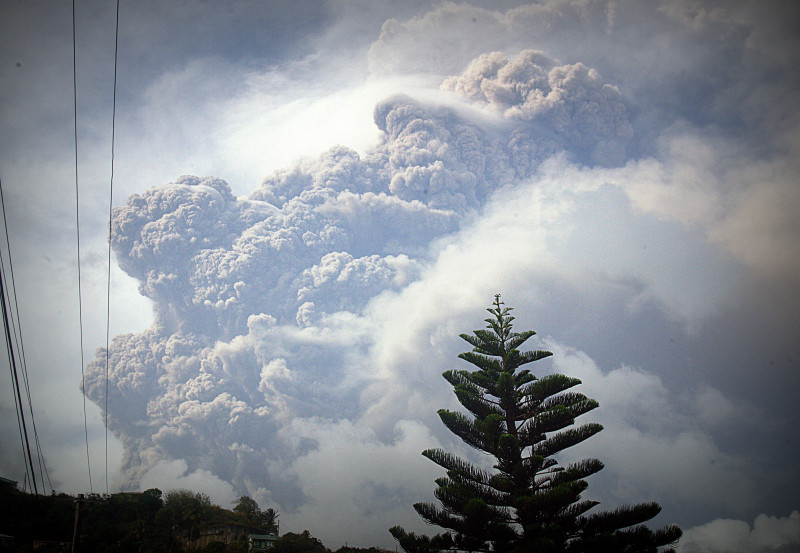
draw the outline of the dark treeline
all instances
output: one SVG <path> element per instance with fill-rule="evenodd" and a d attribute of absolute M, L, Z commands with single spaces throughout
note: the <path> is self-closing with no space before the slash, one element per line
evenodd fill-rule
<path fill-rule="evenodd" d="M 172 490 L 164 494 L 158 488 L 139 493 L 120 493 L 105 497 L 96 496 L 78 497 L 62 494 L 47 496 L 29 494 L 4 485 L 0 490 L 0 534 L 13 537 L 13 545 L 0 546 L 0 552 L 67 552 L 74 551 L 84 553 L 182 553 L 186 552 L 221 553 L 243 553 L 248 551 L 248 534 L 278 534 L 278 513 L 272 509 L 261 510 L 256 502 L 247 496 L 241 497 L 231 511 L 213 504 L 207 495 L 183 489 Z M 270 551 L 274 553 L 330 553 L 329 549 L 308 532 L 286 533 L 271 544 Z M 376 548 L 364 549 L 342 547 L 335 553 L 379 553 Z"/>

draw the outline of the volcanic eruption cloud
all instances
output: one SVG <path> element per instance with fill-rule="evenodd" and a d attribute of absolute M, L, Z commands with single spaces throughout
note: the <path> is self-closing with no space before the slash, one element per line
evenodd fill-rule
<path fill-rule="evenodd" d="M 607 462 L 607 478 L 595 487 L 607 504 L 654 499 L 669 512 L 700 513 L 712 496 L 731 505 L 747 505 L 756 496 L 747 462 L 711 436 L 722 417 L 735 417 L 729 396 L 708 385 L 682 395 L 679 409 L 665 379 L 671 360 L 643 340 L 625 354 L 614 350 L 613 336 L 640 337 L 661 324 L 683 345 L 742 283 L 727 276 L 744 270 L 782 286 L 797 257 L 785 257 L 780 243 L 762 249 L 747 246 L 788 219 L 767 216 L 771 230 L 753 222 L 753 212 L 777 212 L 798 202 L 786 168 L 795 164 L 764 159 L 744 171 L 730 163 L 720 178 L 721 158 L 735 158 L 723 140 L 707 140 L 690 122 L 675 126 L 666 112 L 684 117 L 735 109 L 724 102 L 692 108 L 662 101 L 670 92 L 658 87 L 681 71 L 651 82 L 642 73 L 620 72 L 617 84 L 591 62 L 564 63 L 539 50 L 519 49 L 514 53 L 474 52 L 472 61 L 442 80 L 437 95 L 423 99 L 398 94 L 381 101 L 372 111 L 381 139 L 364 153 L 340 145 L 272 174 L 247 196 L 236 197 L 227 182 L 213 177 L 184 176 L 133 195 L 113 211 L 111 241 L 116 260 L 154 306 L 153 325 L 140 333 L 119 335 L 87 366 L 86 396 L 104 408 L 108 354 L 108 427 L 124 446 L 122 488 L 141 489 L 169 482 L 210 486 L 231 499 L 245 494 L 279 510 L 287 530 L 308 529 L 323 538 L 386 542 L 389 525 L 423 529 L 410 504 L 431 498 L 436 469 L 418 454 L 425 448 L 444 447 L 471 456 L 438 423 L 437 408 L 458 408 L 440 373 L 458 363 L 459 333 L 483 326 L 483 310 L 499 291 L 520 317 L 518 330 L 533 328 L 543 333 L 539 344 L 557 353 L 543 368 L 578 376 L 600 404 L 605 427 L 589 454 Z M 384 58 L 385 69 L 413 71 L 413 30 L 440 20 L 420 18 L 405 24 L 388 22 L 371 52 L 374 58 L 409 35 L 406 61 Z M 446 3 L 438 11 L 478 18 L 489 12 Z M 718 50 L 743 43 L 741 34 L 719 32 Z M 652 98 L 659 108 L 633 103 L 621 90 Z M 517 33 L 508 15 L 492 24 Z M 746 183 L 758 181 L 774 194 L 765 196 Z M 738 187 L 735 202 L 722 201 L 731 187 Z M 699 75 L 706 60 L 700 56 L 691 70 Z M 576 51 L 570 59 L 600 59 Z M 584 333 L 588 343 L 567 346 Z"/>
<path fill-rule="evenodd" d="M 300 508 L 304 501 L 303 483 L 292 466 L 318 447 L 326 428 L 344 425 L 360 439 L 380 440 L 383 426 L 403 428 L 407 405 L 397 405 L 378 416 L 364 416 L 398 390 L 380 383 L 403 382 L 406 368 L 388 359 L 381 332 L 393 332 L 374 302 L 396 302 L 423 278 L 441 251 L 436 242 L 454 234 L 499 189 L 510 189 L 529 179 L 546 159 L 561 153 L 593 165 L 597 160 L 622 160 L 632 133 L 619 92 L 588 66 L 560 65 L 540 52 L 524 51 L 511 60 L 496 52 L 476 59 L 463 75 L 448 79 L 442 86 L 457 96 L 502 114 L 499 123 L 481 126 L 451 108 L 421 104 L 408 97 L 394 97 L 375 107 L 374 118 L 383 138 L 374 150 L 363 157 L 345 147 L 334 147 L 318 158 L 274 174 L 247 197 L 235 198 L 226 181 L 188 176 L 132 196 L 112 214 L 112 245 L 121 269 L 139 281 L 139 291 L 155 303 L 155 323 L 143 333 L 116 336 L 110 348 L 109 428 L 124 442 L 127 484 L 133 486 L 160 461 L 183 459 L 191 472 L 202 469 L 231 484 L 238 493 L 267 494 L 283 508 Z M 95 403 L 104 404 L 105 349 L 88 368 L 86 393 Z M 404 440 L 415 434 L 406 428 Z"/>

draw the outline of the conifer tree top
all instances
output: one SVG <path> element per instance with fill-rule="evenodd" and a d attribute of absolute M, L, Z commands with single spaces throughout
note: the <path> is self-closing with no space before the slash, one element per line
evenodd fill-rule
<path fill-rule="evenodd" d="M 659 547 L 673 543 L 682 533 L 673 525 L 654 532 L 641 524 L 657 514 L 661 508 L 656 503 L 644 503 L 608 512 L 586 515 L 598 502 L 580 498 L 588 483 L 584 480 L 604 467 L 598 459 L 588 459 L 561 467 L 556 457 L 560 452 L 586 440 L 603 429 L 597 422 L 575 426 L 575 419 L 596 408 L 598 402 L 571 390 L 580 380 L 559 374 L 550 374 L 538 377 L 522 366 L 553 354 L 545 350 L 519 351 L 519 347 L 536 333 L 531 330 L 518 333 L 512 331 L 513 316 L 497 294 L 491 307 L 486 329 L 459 335 L 474 348 L 458 356 L 473 365 L 473 370 L 449 370 L 442 375 L 453 386 L 456 397 L 469 414 L 443 409 L 437 411 L 443 424 L 468 445 L 495 458 L 494 472 L 487 471 L 440 449 L 424 450 L 423 455 L 446 470 L 447 477 L 437 479 L 435 495 L 441 504 L 418 503 L 413 506 L 425 521 L 448 530 L 433 537 L 415 535 L 395 526 L 390 530 L 407 553 L 431 553 L 449 550 L 506 553 L 529 551 L 556 553 L 603 552 L 656 553 Z"/>

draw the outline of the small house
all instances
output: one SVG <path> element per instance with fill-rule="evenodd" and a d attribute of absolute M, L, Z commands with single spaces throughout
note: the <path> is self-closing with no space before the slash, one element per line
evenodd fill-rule
<path fill-rule="evenodd" d="M 274 544 L 279 538 L 277 534 L 249 534 L 248 539 L 248 551 L 253 552 L 264 552 L 270 550 L 274 545 Z"/>

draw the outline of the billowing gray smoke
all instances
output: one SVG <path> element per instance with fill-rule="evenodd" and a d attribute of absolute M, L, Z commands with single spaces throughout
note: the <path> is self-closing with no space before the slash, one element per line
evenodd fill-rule
<path fill-rule="evenodd" d="M 139 281 L 140 292 L 155 303 L 155 324 L 142 333 L 116 336 L 110 348 L 109 426 L 125 446 L 124 469 L 131 487 L 160 460 L 184 459 L 190 470 L 203 469 L 232 484 L 239 494 L 264 489 L 284 510 L 298 507 L 307 499 L 299 482 L 287 468 L 300 455 L 317 446 L 313 438 L 288 429 L 294 420 L 355 420 L 375 404 L 361 394 L 380 368 L 366 362 L 373 344 L 370 322 L 361 316 L 367 303 L 386 291 L 398 291 L 417 280 L 432 256 L 431 243 L 457 230 L 463 219 L 480 208 L 492 192 L 531 176 L 543 160 L 559 152 L 586 164 L 621 161 L 632 133 L 619 92 L 582 64 L 560 66 L 539 52 L 527 51 L 510 60 L 497 53 L 478 58 L 462 76 L 449 79 L 444 86 L 463 100 L 500 113 L 491 123 L 477 124 L 460 109 L 427 106 L 406 97 L 392 98 L 375 108 L 375 121 L 383 136 L 376 148 L 365 156 L 338 146 L 311 160 L 270 176 L 247 198 L 235 198 L 227 183 L 218 179 L 187 176 L 132 196 L 113 213 L 112 244 L 121 268 Z M 105 405 L 105 350 L 99 350 L 87 373 L 86 395 L 99 405 Z"/>

